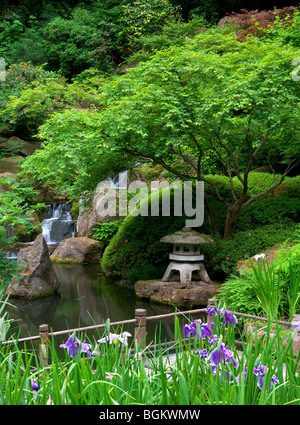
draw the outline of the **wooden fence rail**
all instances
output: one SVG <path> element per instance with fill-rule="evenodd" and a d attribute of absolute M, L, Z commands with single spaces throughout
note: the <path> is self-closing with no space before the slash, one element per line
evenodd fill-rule
<path fill-rule="evenodd" d="M 122 326 L 131 324 L 135 324 L 134 338 L 143 350 L 146 346 L 147 322 L 154 321 L 158 321 L 177 316 L 188 316 L 207 312 L 206 308 L 183 311 L 178 311 L 166 314 L 151 316 L 147 316 L 147 309 L 135 309 L 135 319 L 112 322 L 110 323 L 110 327 Z M 39 335 L 5 341 L 2 342 L 3 345 L 22 343 L 36 340 L 40 340 L 39 349 L 39 357 L 42 362 L 47 365 L 48 363 L 48 348 L 47 341 L 51 337 L 62 335 L 70 334 L 74 332 L 84 332 L 97 329 L 106 329 L 106 323 L 94 325 L 52 332 L 49 332 L 49 324 L 41 324 L 39 327 Z M 268 321 L 268 319 L 263 317 L 246 314 L 237 312 L 233 312 L 234 315 L 246 318 L 253 320 Z M 296 351 L 300 351 L 300 331 L 299 331 L 293 344 L 296 345 Z M 288 327 L 292 327 L 293 323 L 290 322 L 278 321 L 279 324 L 283 324 Z M 208 299 L 208 306 L 214 305 L 216 299 Z M 176 341 L 172 341 L 160 344 L 165 346 L 172 345 Z M 207 315 L 207 322 L 213 321 L 212 317 Z M 237 345 L 243 344 L 241 341 L 236 341 Z M 155 347 L 155 344 L 148 347 L 150 349 Z"/>

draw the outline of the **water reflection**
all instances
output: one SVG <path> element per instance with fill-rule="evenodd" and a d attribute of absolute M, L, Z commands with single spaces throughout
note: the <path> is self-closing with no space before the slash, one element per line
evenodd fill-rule
<path fill-rule="evenodd" d="M 47 323 L 53 331 L 87 326 L 104 323 L 109 318 L 111 322 L 130 319 L 134 318 L 134 312 L 136 308 L 146 308 L 148 316 L 173 312 L 175 308 L 146 302 L 137 298 L 133 288 L 116 283 L 116 279 L 104 275 L 101 271 L 100 266 L 95 264 L 74 266 L 55 264 L 54 268 L 61 285 L 57 295 L 36 300 L 10 299 L 11 306 L 6 307 L 10 318 L 14 320 L 11 332 L 20 331 L 20 337 L 38 334 L 38 328 L 40 324 Z M 162 322 L 161 333 L 162 340 L 174 340 L 174 319 L 167 319 Z M 151 343 L 154 339 L 158 322 L 147 322 L 147 344 Z M 127 326 L 126 330 L 133 333 L 133 326 Z M 181 329 L 183 330 L 184 323 L 181 319 Z M 66 336 L 57 338 L 65 341 Z"/>

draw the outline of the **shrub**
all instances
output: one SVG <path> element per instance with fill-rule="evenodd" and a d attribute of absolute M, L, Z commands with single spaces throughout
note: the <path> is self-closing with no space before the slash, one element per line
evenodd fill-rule
<path fill-rule="evenodd" d="M 254 228 L 258 226 L 277 223 L 282 224 L 289 221 L 298 222 L 300 221 L 300 198 L 276 197 L 274 198 L 261 198 L 255 201 L 243 210 L 240 213 L 237 221 L 236 230 L 241 230 L 249 228 Z"/>
<path fill-rule="evenodd" d="M 7 186 L 7 190 L 1 190 L 0 193 L 0 289 L 8 285 L 12 277 L 17 275 L 19 267 L 19 264 L 6 258 L 7 251 L 9 251 L 17 241 L 17 236 L 14 236 L 18 229 L 22 229 L 22 236 L 26 235 L 35 230 L 37 227 L 30 216 L 34 211 L 43 205 L 37 203 L 34 207 L 30 208 L 23 198 L 19 193 L 17 188 L 9 186 L 9 180 L 6 178 L 1 178 L 0 183 L 3 187 Z"/>
<path fill-rule="evenodd" d="M 65 19 L 61 17 L 57 17 L 50 21 L 44 30 L 46 40 L 48 68 L 52 70 L 60 70 L 68 78 L 80 73 L 90 67 L 95 67 L 105 73 L 111 73 L 110 55 L 107 52 L 107 43 L 104 39 L 97 22 L 93 14 L 84 9 L 74 9 L 71 19 Z"/>
<path fill-rule="evenodd" d="M 185 222 L 186 216 L 175 217 L 171 215 L 170 217 L 154 216 L 136 216 L 128 215 L 121 225 L 117 233 L 111 240 L 102 257 L 101 264 L 105 271 L 121 273 L 130 269 L 139 269 L 145 266 L 145 264 L 156 266 L 166 265 L 168 260 L 168 255 L 170 251 L 170 245 L 161 243 L 160 239 L 167 234 L 172 233 L 185 226 Z M 161 191 L 155 192 L 152 196 L 158 196 L 161 201 Z M 151 199 L 151 194 L 144 202 L 149 204 Z M 171 194 L 170 198 L 171 204 L 171 213 L 173 209 L 172 206 L 173 198 Z"/>
<path fill-rule="evenodd" d="M 250 174 L 249 172 L 248 183 L 249 185 L 248 196 L 251 197 L 263 192 L 269 188 L 274 184 L 274 178 L 273 174 L 261 172 L 251 172 Z M 283 177 L 279 174 L 275 174 L 275 183 L 278 183 L 281 177 Z M 287 176 L 284 181 L 285 182 L 291 179 Z M 271 191 L 270 195 L 274 194 Z"/>
<path fill-rule="evenodd" d="M 278 307 L 279 318 L 282 319 L 287 316 L 290 322 L 294 313 L 300 313 L 299 293 L 300 286 L 300 245 L 299 243 L 288 249 L 283 248 L 278 252 L 278 256 L 274 259 L 272 263 L 266 264 L 265 268 L 259 265 L 253 266 L 253 270 L 244 271 L 243 276 L 237 276 L 233 275 L 228 278 L 221 287 L 218 294 L 218 299 L 225 303 L 229 309 L 242 313 L 266 316 L 266 313 L 264 305 L 272 302 L 271 296 L 272 288 L 277 285 L 279 299 L 275 293 L 273 302 L 280 300 Z M 269 289 L 266 284 L 265 300 L 261 295 L 258 297 L 259 293 L 262 288 L 263 284 L 262 280 L 267 279 L 270 275 Z"/>
<path fill-rule="evenodd" d="M 228 177 L 223 175 L 206 175 L 205 178 L 209 181 L 215 184 L 218 188 L 220 194 L 226 201 L 231 202 L 232 200 L 232 195 L 231 190 L 230 181 Z M 205 182 L 204 186 L 206 195 L 210 197 L 217 198 L 217 196 L 214 187 L 210 184 Z M 241 194 L 243 189 L 243 185 L 238 179 L 234 179 L 233 184 L 234 190 L 238 198 Z"/>
<path fill-rule="evenodd" d="M 92 237 L 97 240 L 102 241 L 105 243 L 107 243 L 110 241 L 114 234 L 116 234 L 123 220 L 119 218 L 119 220 L 111 222 L 97 223 L 95 227 L 93 229 L 93 233 Z"/>
<path fill-rule="evenodd" d="M 248 187 L 247 199 L 263 192 L 269 188 L 274 184 L 274 179 L 273 174 L 258 172 L 250 172 L 248 179 Z M 276 195 L 289 196 L 293 198 L 299 197 L 300 181 L 299 176 L 292 178 L 286 177 L 283 183 L 276 189 L 265 196 L 268 197 Z M 216 184 L 219 190 L 220 194 L 225 200 L 232 201 L 231 187 L 229 178 L 226 176 L 213 174 L 215 175 L 206 175 L 205 178 L 215 184 Z M 242 184 L 237 177 L 233 177 L 233 187 L 237 197 L 239 197 L 243 188 Z M 209 196 L 216 198 L 216 193 L 212 185 L 205 183 L 205 193 Z M 275 174 L 275 183 L 278 183 L 282 176 L 279 174 Z"/>
<path fill-rule="evenodd" d="M 296 176 L 296 177 L 285 179 L 283 183 L 273 192 L 277 196 L 282 196 L 292 198 L 300 198 L 300 176 Z"/>
<path fill-rule="evenodd" d="M 34 66 L 29 62 L 25 63 L 21 62 L 20 63 L 11 65 L 6 72 L 6 77 L 5 81 L 0 81 L 0 109 L 1 121 L 7 128 L 11 129 L 11 123 L 10 125 L 11 118 L 10 113 L 6 111 L 5 107 L 10 105 L 8 102 L 10 96 L 19 97 L 24 89 L 34 82 L 38 84 L 44 83 L 53 74 L 40 67 Z M 21 122 L 24 117 L 24 111 L 19 110 L 17 114 Z M 18 128 L 18 134 L 23 134 L 22 129 Z"/>
<path fill-rule="evenodd" d="M 159 32 L 164 25 L 175 20 L 178 12 L 178 7 L 174 7 L 169 0 L 153 0 L 151 3 L 144 0 L 137 0 L 129 4 L 123 6 L 123 14 L 122 18 L 124 25 L 124 32 L 130 45 L 143 35 L 155 34 Z"/>
<path fill-rule="evenodd" d="M 249 274 L 248 278 L 233 275 L 227 279 L 222 285 L 219 291 L 217 296 L 219 300 L 225 303 L 228 309 L 234 311 L 245 314 L 257 315 L 261 315 L 262 309 L 255 292 L 253 288 L 249 282 L 249 280 L 254 278 L 253 274 Z"/>
<path fill-rule="evenodd" d="M 253 229 L 249 228 L 243 231 L 239 231 L 234 234 L 232 238 L 223 240 L 220 236 L 214 237 L 214 244 L 210 245 L 204 245 L 202 249 L 205 255 L 204 260 L 211 277 L 216 280 L 223 280 L 235 272 L 235 268 L 238 261 L 248 258 L 280 243 L 287 241 L 292 242 L 298 225 L 295 223 L 283 224 L 285 225 L 275 224 L 258 227 Z"/>
<path fill-rule="evenodd" d="M 274 8 L 274 10 L 262 11 L 255 10 L 249 11 L 244 9 L 241 13 L 234 13 L 234 12 L 230 15 L 234 20 L 234 24 L 237 30 L 237 33 L 240 40 L 244 41 L 249 35 L 257 37 L 261 37 L 265 35 L 279 20 L 284 24 L 284 29 L 290 26 L 293 21 L 293 16 L 295 12 L 296 8 L 293 6 L 290 6 L 279 9 Z"/>

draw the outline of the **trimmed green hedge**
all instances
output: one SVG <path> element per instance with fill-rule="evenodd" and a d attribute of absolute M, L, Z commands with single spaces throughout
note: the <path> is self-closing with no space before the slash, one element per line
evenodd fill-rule
<path fill-rule="evenodd" d="M 175 216 L 165 217 L 160 216 L 154 217 L 150 216 L 136 216 L 128 215 L 121 225 L 116 235 L 112 238 L 101 259 L 101 265 L 104 271 L 117 274 L 122 274 L 126 271 L 134 268 L 137 269 L 148 265 L 159 266 L 166 264 L 170 250 L 170 245 L 161 243 L 160 239 L 167 234 L 173 233 L 185 226 L 185 222 L 186 216 L 173 217 Z M 158 196 L 161 200 L 161 191 L 155 193 L 151 196 Z M 170 199 L 171 211 L 172 213 L 173 198 L 171 193 Z M 150 202 L 150 196 L 143 202 Z"/>

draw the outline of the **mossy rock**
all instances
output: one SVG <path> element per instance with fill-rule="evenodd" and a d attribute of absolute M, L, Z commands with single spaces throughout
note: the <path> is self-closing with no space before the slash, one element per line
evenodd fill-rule
<path fill-rule="evenodd" d="M 135 290 L 137 297 L 159 304 L 176 306 L 184 308 L 196 307 L 200 307 L 208 304 L 208 300 L 216 295 L 221 283 L 215 282 L 208 283 L 199 281 L 186 284 L 177 281 L 171 282 L 164 282 L 160 280 L 153 279 L 151 280 L 142 280 L 135 283 Z"/>
<path fill-rule="evenodd" d="M 79 215 L 79 202 L 75 201 L 73 201 L 71 209 L 71 213 L 73 220 L 77 220 Z"/>
<path fill-rule="evenodd" d="M 264 260 L 265 259 L 268 263 L 272 263 L 278 257 L 278 253 L 284 249 L 288 250 L 289 249 L 295 245 L 297 245 L 294 243 L 280 243 L 258 254 L 264 254 L 265 256 Z M 252 264 L 255 266 L 258 264 L 263 264 L 262 260 L 261 258 L 255 259 L 255 256 L 253 256 L 249 259 L 240 261 L 237 263 L 236 268 L 238 274 L 242 273 L 244 270 L 251 271 L 252 267 L 250 261 L 251 260 Z"/>
<path fill-rule="evenodd" d="M 9 157 L 0 159 L 0 173 L 9 173 L 16 174 L 20 172 L 21 170 L 19 162 L 23 159 L 21 156 L 15 156 L 13 157 Z"/>
<path fill-rule="evenodd" d="M 103 252 L 104 247 L 104 243 L 91 238 L 85 237 L 78 238 L 68 238 L 63 240 L 54 251 L 50 257 L 51 261 L 61 263 L 77 264 L 88 263 L 99 263 L 101 257 Z"/>
<path fill-rule="evenodd" d="M 159 165 L 148 164 L 144 164 L 129 171 L 129 180 L 132 181 L 140 180 L 145 182 L 150 185 L 152 181 L 159 181 L 166 180 L 165 175 L 165 171 L 163 167 Z"/>

